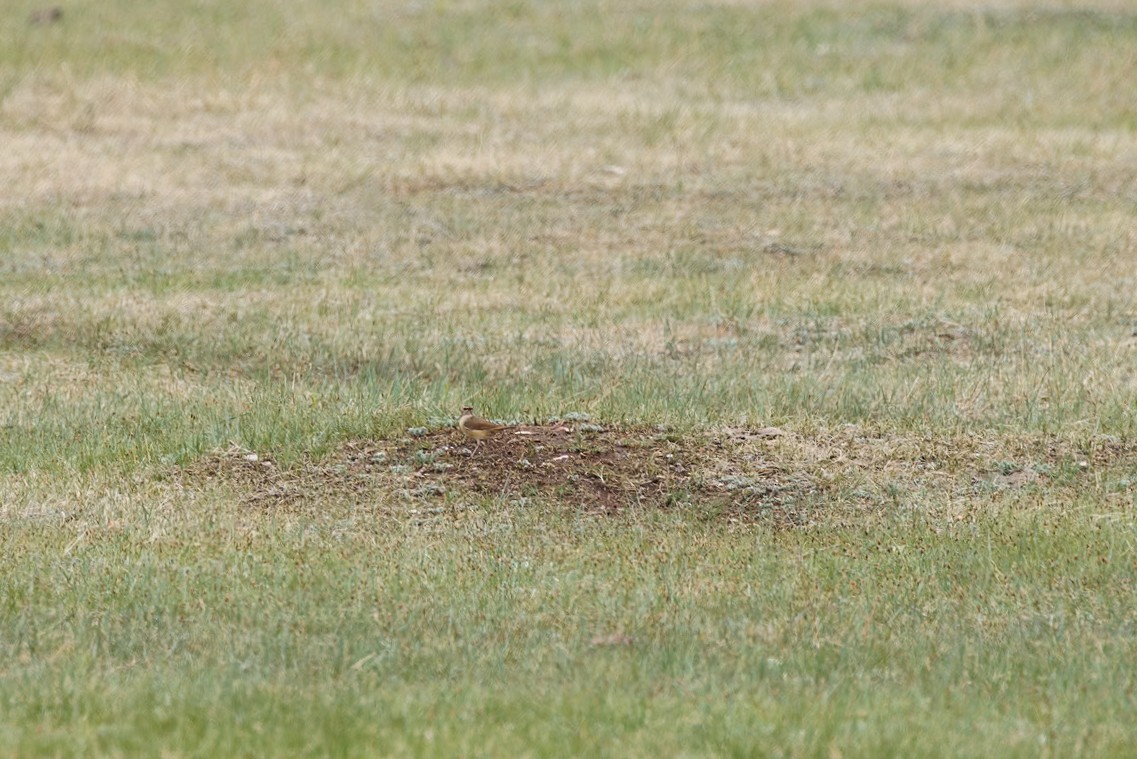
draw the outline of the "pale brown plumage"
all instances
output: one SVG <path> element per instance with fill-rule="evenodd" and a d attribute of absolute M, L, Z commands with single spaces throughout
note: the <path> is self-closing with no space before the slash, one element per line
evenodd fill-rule
<path fill-rule="evenodd" d="M 53 6 L 51 7 L 33 11 L 28 18 L 28 23 L 34 26 L 53 24 L 62 20 L 63 10 L 61 6 Z"/>
<path fill-rule="evenodd" d="M 508 425 L 496 424 L 474 414 L 472 407 L 467 406 L 462 409 L 462 413 L 458 420 L 457 426 L 466 437 L 475 441 L 475 448 L 471 455 L 472 456 L 482 444 L 486 438 L 503 430 L 508 429 Z"/>

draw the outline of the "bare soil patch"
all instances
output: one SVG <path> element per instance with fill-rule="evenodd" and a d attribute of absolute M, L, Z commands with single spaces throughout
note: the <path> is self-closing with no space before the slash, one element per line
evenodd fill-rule
<path fill-rule="evenodd" d="M 614 513 L 630 508 L 664 508 L 694 505 L 709 516 L 743 520 L 766 518 L 791 525 L 801 521 L 796 509 L 818 490 L 811 476 L 786 470 L 755 450 L 754 442 L 773 443 L 781 431 L 771 430 L 732 432 L 712 437 L 682 436 L 654 427 L 613 427 L 567 422 L 513 427 L 476 448 L 455 429 L 411 430 L 406 436 L 391 440 L 358 440 L 345 444 L 331 456 L 281 468 L 273 458 L 235 445 L 210 455 L 182 471 L 190 478 L 221 478 L 237 485 L 245 503 L 258 506 L 297 506 L 337 493 L 367 498 L 386 492 L 415 505 L 473 496 L 513 500 L 544 499 L 589 512 Z"/>
<path fill-rule="evenodd" d="M 708 518 L 739 522 L 768 521 L 782 527 L 798 527 L 813 523 L 821 508 L 831 522 L 835 510 L 872 511 L 934 491 L 951 500 L 973 505 L 1046 487 L 1094 487 L 1092 474 L 1129 469 L 1137 460 L 1137 443 L 1105 437 L 1076 445 L 1064 440 L 996 441 L 974 436 L 946 439 L 865 434 L 853 425 L 806 435 L 774 428 L 727 427 L 711 432 L 674 432 L 659 427 L 598 425 L 586 421 L 515 426 L 477 447 L 454 429 L 412 428 L 396 439 L 349 441 L 331 454 L 280 466 L 272 456 L 235 445 L 209 455 L 180 471 L 183 481 L 221 479 L 235 486 L 244 504 L 264 508 L 313 508 L 331 497 L 396 507 L 419 513 L 436 513 L 470 498 L 496 498 L 520 504 L 539 499 L 583 511 L 611 514 L 634 508 L 691 508 Z"/>

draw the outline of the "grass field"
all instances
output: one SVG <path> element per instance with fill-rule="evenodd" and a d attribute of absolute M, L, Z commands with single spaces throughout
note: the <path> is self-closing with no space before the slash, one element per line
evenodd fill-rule
<path fill-rule="evenodd" d="M 0 17 L 0 556 L 0 756 L 1129 756 L 1137 742 L 1137 184 L 1137 12 L 1126 2 L 580 2 L 137 2 L 74 0 L 55 22 L 17 0 Z M 492 440 L 476 457 L 449 427 L 464 404 L 536 435 Z"/>

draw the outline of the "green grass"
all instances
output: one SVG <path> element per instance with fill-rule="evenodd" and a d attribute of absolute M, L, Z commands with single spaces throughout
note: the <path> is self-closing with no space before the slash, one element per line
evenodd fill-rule
<path fill-rule="evenodd" d="M 788 535 L 693 524 L 681 515 L 641 514 L 629 519 L 568 518 L 554 506 L 512 513 L 484 503 L 411 526 L 358 507 L 302 518 L 258 520 L 225 512 L 187 532 L 185 515 L 140 512 L 130 525 L 73 538 L 53 528 L 27 526 L 3 546 L 7 627 L 20 642 L 8 648 L 4 712 L 26 729 L 7 733 L 16 752 L 135 753 L 157 743 L 190 755 L 216 752 L 236 737 L 249 753 L 367 753 L 376 745 L 396 753 L 602 753 L 688 750 L 698 753 L 823 753 L 835 745 L 856 754 L 891 752 L 983 754 L 996 745 L 1010 754 L 1124 753 L 1130 736 L 1124 715 L 1133 707 L 1132 673 L 1116 664 L 1133 656 L 1135 618 L 1117 573 L 1133 566 L 1133 530 L 1072 517 L 1039 518 L 1007 515 L 941 532 L 919 517 L 866 529 L 816 529 Z M 633 639 L 629 646 L 595 647 L 589 640 L 617 630 Z M 920 733 L 941 737 L 932 747 Z"/>
<path fill-rule="evenodd" d="M 58 24 L 26 26 L 33 3 L 17 3 L 0 31 L 0 421 L 0 755 L 967 756 L 1128 756 L 1134 741 L 1137 412 L 1132 175 L 1137 168 L 1131 81 L 1137 15 L 1108 0 L 1041 9 L 1025 3 L 540 3 L 71 3 Z M 536 420 L 582 411 L 604 425 L 646 425 L 709 453 L 694 478 L 798 483 L 793 502 L 740 515 L 682 492 L 664 509 L 633 506 L 609 516 L 546 498 L 482 497 L 456 489 L 426 502 L 382 481 L 361 491 L 317 487 L 292 505 L 258 505 L 240 479 L 204 475 L 217 450 L 255 451 L 287 471 L 343 467 L 343 445 L 445 424 L 467 402 L 494 418 Z M 722 454 L 717 471 L 711 441 L 726 430 L 770 426 L 787 434 Z"/>

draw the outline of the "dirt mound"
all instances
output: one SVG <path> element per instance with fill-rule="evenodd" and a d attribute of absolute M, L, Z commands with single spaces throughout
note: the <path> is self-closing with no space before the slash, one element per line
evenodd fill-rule
<path fill-rule="evenodd" d="M 303 462 L 282 470 L 272 458 L 234 445 L 204 459 L 186 471 L 191 475 L 222 478 L 239 485 L 246 503 L 263 506 L 294 505 L 323 498 L 334 492 L 369 497 L 391 492 L 409 503 L 438 502 L 475 495 L 524 502 L 528 499 L 544 499 L 582 510 L 610 513 L 634 507 L 663 508 L 690 505 L 709 515 L 737 518 L 775 517 L 778 521 L 796 522 L 793 505 L 814 492 L 812 481 L 756 460 L 750 447 L 744 456 L 734 437 L 704 439 L 678 436 L 658 428 L 606 426 L 568 422 L 510 428 L 477 447 L 452 429 L 413 429 L 397 440 L 351 441 L 328 458 Z"/>
<path fill-rule="evenodd" d="M 326 456 L 307 458 L 282 467 L 268 454 L 234 446 L 202 458 L 179 472 L 183 483 L 220 479 L 233 485 L 243 503 L 261 507 L 318 507 L 332 498 L 420 514 L 439 513 L 472 498 L 491 498 L 522 504 L 532 499 L 596 513 L 614 513 L 630 508 L 687 508 L 702 516 L 737 521 L 768 520 L 779 526 L 793 527 L 812 523 L 822 507 L 831 522 L 835 511 L 857 516 L 936 492 L 950 513 L 964 516 L 993 497 L 1013 498 L 1044 486 L 1076 489 L 1093 486 L 1095 476 L 1119 477 L 1125 488 L 1137 457 L 1137 443 L 1104 435 L 1077 442 L 1044 436 L 1003 441 L 971 433 L 948 438 L 878 434 L 850 425 L 805 434 L 773 428 L 728 427 L 678 434 L 658 427 L 599 425 L 584 420 L 509 428 L 477 448 L 453 428 L 413 428 L 394 440 L 353 440 Z"/>
<path fill-rule="evenodd" d="M 449 431 L 439 431 L 422 437 L 399 441 L 385 452 L 391 460 L 413 468 L 413 476 L 430 490 L 453 489 L 506 498 L 551 497 L 571 505 L 610 511 L 637 504 L 659 505 L 683 490 L 689 480 L 688 453 L 677 443 L 644 430 L 608 430 L 595 425 L 556 424 L 548 426 L 528 426 L 509 429 L 477 447 Z"/>

